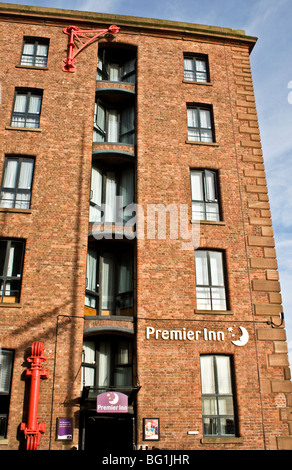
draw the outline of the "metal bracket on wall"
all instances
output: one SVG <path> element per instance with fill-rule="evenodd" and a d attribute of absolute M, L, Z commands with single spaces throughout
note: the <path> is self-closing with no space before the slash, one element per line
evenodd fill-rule
<path fill-rule="evenodd" d="M 76 64 L 76 56 L 86 47 L 95 41 L 99 36 L 105 35 L 108 39 L 112 39 L 114 35 L 120 31 L 119 27 L 115 25 L 112 25 L 106 29 L 88 30 L 83 30 L 75 26 L 70 26 L 63 29 L 63 32 L 69 36 L 68 43 L 68 52 L 67 56 L 64 60 L 65 65 L 62 66 L 63 71 L 70 72 L 76 72 L 75 62 Z M 75 47 L 78 49 L 74 52 Z"/>

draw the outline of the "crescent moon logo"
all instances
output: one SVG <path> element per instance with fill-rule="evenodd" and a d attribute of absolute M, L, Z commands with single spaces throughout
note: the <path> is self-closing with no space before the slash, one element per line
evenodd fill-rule
<path fill-rule="evenodd" d="M 232 343 L 237 346 L 242 346 L 246 345 L 249 340 L 249 335 L 247 331 L 244 327 L 239 326 L 239 327 L 241 331 L 242 335 L 239 339 L 240 340 L 232 341 Z"/>
<path fill-rule="evenodd" d="M 111 400 L 109 400 L 109 403 L 113 405 L 117 404 L 119 400 L 119 396 L 115 393 L 112 394 L 114 394 L 114 398 Z"/>

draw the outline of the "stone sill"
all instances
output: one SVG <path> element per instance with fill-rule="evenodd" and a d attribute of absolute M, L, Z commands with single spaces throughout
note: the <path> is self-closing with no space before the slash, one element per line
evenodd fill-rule
<path fill-rule="evenodd" d="M 235 313 L 231 310 L 202 310 L 194 309 L 194 313 L 199 315 L 200 314 L 204 315 L 208 314 L 213 315 L 232 315 Z"/>
<path fill-rule="evenodd" d="M 0 304 L 0 308 L 22 308 L 22 303 L 17 303 L 1 302 Z"/>
<path fill-rule="evenodd" d="M 200 82 L 189 80 L 185 80 L 185 78 L 182 82 L 186 84 L 200 85 L 207 86 L 213 86 L 213 83 L 209 82 Z"/>
<path fill-rule="evenodd" d="M 0 212 L 15 213 L 19 213 L 30 214 L 33 212 L 29 209 L 24 209 L 12 208 L 8 208 L 0 207 Z"/>
<path fill-rule="evenodd" d="M 16 68 L 30 69 L 35 70 L 49 70 L 48 67 L 31 66 L 27 66 L 19 64 L 20 65 L 15 65 Z"/>
<path fill-rule="evenodd" d="M 19 127 L 15 126 L 6 126 L 5 128 L 6 130 L 23 131 L 40 132 L 42 132 L 42 130 L 38 128 Z"/>
<path fill-rule="evenodd" d="M 0 446 L 3 445 L 9 445 L 9 439 L 2 438 L 4 439 L 0 439 Z"/>
<path fill-rule="evenodd" d="M 243 438 L 241 437 L 203 437 L 200 442 L 203 444 L 242 444 L 243 442 Z"/>
<path fill-rule="evenodd" d="M 215 142 L 210 142 L 194 141 L 186 140 L 185 142 L 186 144 L 197 145 L 201 145 L 213 147 L 219 147 L 219 144 Z"/>
<path fill-rule="evenodd" d="M 224 226 L 227 224 L 223 221 L 217 221 L 201 220 L 191 219 L 191 223 L 193 224 L 197 224 L 212 225 L 220 225 Z"/>

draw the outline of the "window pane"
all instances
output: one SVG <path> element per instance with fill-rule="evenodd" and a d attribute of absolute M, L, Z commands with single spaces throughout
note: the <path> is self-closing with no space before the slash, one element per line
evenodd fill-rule
<path fill-rule="evenodd" d="M 30 96 L 28 112 L 32 114 L 38 114 L 40 113 L 41 103 L 41 96 L 39 95 L 32 95 Z"/>
<path fill-rule="evenodd" d="M 209 288 L 197 287 L 196 289 L 197 309 L 200 310 L 210 310 L 212 309 L 211 298 L 210 290 Z"/>
<path fill-rule="evenodd" d="M 217 419 L 215 418 L 203 418 L 203 431 L 204 435 L 218 435 L 218 428 Z"/>
<path fill-rule="evenodd" d="M 232 393 L 231 374 L 230 356 L 216 356 L 217 373 L 218 379 L 218 393 L 221 394 Z"/>
<path fill-rule="evenodd" d="M 103 259 L 102 270 L 102 309 L 110 311 L 114 309 L 114 282 L 115 278 L 114 261 L 114 257 L 112 253 L 104 253 Z"/>
<path fill-rule="evenodd" d="M 19 277 L 21 276 L 22 266 L 22 262 L 23 244 L 21 243 L 15 242 L 11 242 L 11 246 L 9 252 L 9 259 L 8 263 L 7 276 L 15 276 Z"/>
<path fill-rule="evenodd" d="M 215 392 L 215 380 L 213 362 L 213 356 L 204 355 L 200 357 L 201 371 L 201 382 L 202 394 L 214 394 Z"/>
<path fill-rule="evenodd" d="M 197 109 L 196 109 L 191 108 L 187 109 L 187 123 L 188 127 L 198 127 L 198 116 Z"/>
<path fill-rule="evenodd" d="M 114 142 L 114 143 L 118 142 L 119 132 L 119 128 L 118 111 L 116 110 L 110 110 L 108 113 L 108 130 L 107 141 L 110 142 Z"/>
<path fill-rule="evenodd" d="M 27 98 L 27 94 L 17 93 L 16 95 L 14 107 L 14 112 L 21 113 L 25 113 L 26 109 Z"/>
<path fill-rule="evenodd" d="M 34 164 L 33 160 L 29 160 L 27 159 L 22 161 L 20 171 L 18 186 L 19 189 L 31 189 L 32 178 L 33 170 L 33 164 Z"/>
<path fill-rule="evenodd" d="M 192 200 L 199 201 L 203 201 L 204 199 L 203 189 L 202 172 L 200 171 L 192 171 L 191 174 L 191 184 Z"/>
<path fill-rule="evenodd" d="M 196 220 L 205 220 L 206 216 L 205 215 L 205 204 L 203 203 L 192 202 L 192 218 Z"/>
<path fill-rule="evenodd" d="M 130 167 L 129 169 L 124 170 L 121 175 L 120 186 L 120 196 L 122 196 L 122 203 L 123 207 L 125 207 L 130 204 L 134 203 L 134 176 L 133 171 Z"/>
<path fill-rule="evenodd" d="M 206 170 L 205 173 L 205 193 L 206 201 L 210 202 L 211 201 L 216 201 L 216 189 L 215 174 L 212 172 Z"/>
<path fill-rule="evenodd" d="M 89 341 L 85 340 L 83 344 L 83 362 L 89 364 L 94 364 L 95 362 L 95 342 L 93 341 Z"/>
<path fill-rule="evenodd" d="M 12 370 L 13 354 L 13 352 L 8 350 L 4 350 L 0 348 L 0 393 L 3 394 L 8 395 L 10 392 L 10 386 Z"/>
<path fill-rule="evenodd" d="M 132 291 L 133 287 L 133 267 L 132 258 L 128 255 L 130 254 L 126 253 L 121 258 L 118 268 L 118 294 L 127 292 Z"/>
<path fill-rule="evenodd" d="M 112 81 L 119 81 L 119 65 L 117 64 L 109 64 L 109 80 Z"/>
<path fill-rule="evenodd" d="M 222 415 L 233 415 L 234 411 L 233 406 L 233 401 L 232 397 L 219 397 L 218 400 L 219 414 Z M 203 414 L 207 414 L 209 413 L 205 413 Z"/>
<path fill-rule="evenodd" d="M 221 434 L 224 435 L 235 435 L 235 425 L 234 418 L 220 418 Z"/>
<path fill-rule="evenodd" d="M 202 250 L 197 250 L 199 251 L 195 251 L 195 259 L 196 281 L 196 285 L 198 286 L 205 285 L 209 285 L 208 267 L 207 260 L 207 252 Z"/>
<path fill-rule="evenodd" d="M 98 292 L 98 285 L 97 272 L 98 260 L 98 256 L 95 250 L 93 250 L 89 249 L 87 255 L 87 289 L 88 289 L 94 292 Z"/>
<path fill-rule="evenodd" d="M 216 286 L 224 286 L 223 264 L 223 260 L 222 253 L 220 252 L 216 252 L 210 251 L 209 254 L 210 261 L 211 279 L 211 285 Z"/>
<path fill-rule="evenodd" d="M 218 203 L 207 203 L 206 206 L 206 220 L 215 221 L 219 221 L 220 219 L 219 212 L 219 208 Z"/>
<path fill-rule="evenodd" d="M 98 370 L 98 381 L 97 386 L 107 386 L 111 385 L 111 377 L 110 373 L 111 365 L 110 358 L 111 360 L 111 343 L 107 341 L 101 341 L 99 344 Z"/>
<path fill-rule="evenodd" d="M 29 209 L 30 205 L 30 193 L 23 193 L 20 191 L 18 191 L 16 196 L 15 203 L 15 208 L 24 209 Z"/>
<path fill-rule="evenodd" d="M 132 362 L 132 347 L 131 349 L 132 344 L 128 341 L 126 340 L 124 341 L 119 341 L 118 345 L 117 350 L 115 361 L 117 365 L 124 365 L 131 364 Z"/>
<path fill-rule="evenodd" d="M 203 415 L 216 415 L 218 414 L 217 403 L 216 398 L 214 397 L 203 398 L 202 401 L 202 405 Z"/>
<path fill-rule="evenodd" d="M 46 44 L 38 44 L 36 54 L 37 56 L 46 57 L 48 52 L 48 45 Z"/>
<path fill-rule="evenodd" d="M 6 160 L 7 164 L 6 164 L 4 176 L 3 181 L 3 187 L 8 188 L 14 188 L 16 187 L 17 169 L 18 165 L 18 161 L 15 159 L 10 158 Z"/>
<path fill-rule="evenodd" d="M 0 275 L 3 276 L 4 274 L 4 269 L 6 254 L 7 242 L 2 240 L 0 240 Z"/>
<path fill-rule="evenodd" d="M 200 124 L 201 128 L 207 129 L 211 129 L 211 122 L 210 111 L 208 110 L 200 109 Z"/>
<path fill-rule="evenodd" d="M 121 142 L 126 143 L 133 144 L 134 142 L 134 122 L 135 116 L 133 107 L 131 107 L 123 110 L 121 114 Z"/>
<path fill-rule="evenodd" d="M 212 309 L 215 310 L 226 310 L 226 302 L 225 289 L 223 288 L 211 288 L 212 305 Z"/>
<path fill-rule="evenodd" d="M 35 44 L 34 41 L 30 42 L 28 42 L 26 41 L 23 48 L 23 54 L 28 55 L 33 55 L 34 53 Z"/>
<path fill-rule="evenodd" d="M 117 180 L 116 173 L 114 172 L 106 172 L 105 205 L 105 212 L 104 214 L 105 222 L 114 222 L 116 218 L 116 207 L 117 185 Z"/>
<path fill-rule="evenodd" d="M 206 61 L 203 59 L 196 59 L 196 70 L 200 72 L 206 72 Z"/>

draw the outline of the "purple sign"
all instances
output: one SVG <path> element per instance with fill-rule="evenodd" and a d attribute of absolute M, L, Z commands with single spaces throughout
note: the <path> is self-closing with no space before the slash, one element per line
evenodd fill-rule
<path fill-rule="evenodd" d="M 97 413 L 128 413 L 128 396 L 122 393 L 116 392 L 105 392 L 97 396 Z"/>
<path fill-rule="evenodd" d="M 57 435 L 57 439 L 60 440 L 72 440 L 73 436 L 73 419 L 71 418 L 58 418 L 57 428 L 58 430 Z"/>

